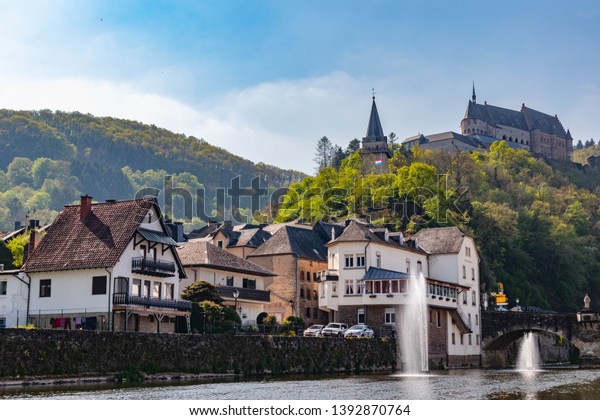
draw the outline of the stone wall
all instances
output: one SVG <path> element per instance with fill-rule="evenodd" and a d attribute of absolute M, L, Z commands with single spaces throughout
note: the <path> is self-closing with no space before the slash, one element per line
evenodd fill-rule
<path fill-rule="evenodd" d="M 1 329 L 0 334 L 0 377 L 101 374 L 111 374 L 133 370 L 148 373 L 170 372 L 193 373 L 239 373 L 247 375 L 269 373 L 321 373 L 395 370 L 396 348 L 394 340 L 363 340 L 307 338 L 301 337 L 161 334 L 129 333 L 117 333 L 89 331 Z"/>

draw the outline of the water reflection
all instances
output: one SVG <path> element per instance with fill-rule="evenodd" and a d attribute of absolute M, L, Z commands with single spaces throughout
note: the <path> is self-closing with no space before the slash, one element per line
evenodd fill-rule
<path fill-rule="evenodd" d="M 436 371 L 429 374 L 413 375 L 396 374 L 386 375 L 325 376 L 277 377 L 254 379 L 224 379 L 182 383 L 158 383 L 133 386 L 108 384 L 46 388 L 0 388 L 0 398 L 39 399 L 80 399 L 161 400 L 170 399 L 183 400 L 233 400 L 237 399 L 250 400 L 278 399 L 289 400 L 370 400 L 374 399 L 397 400 L 436 400 L 531 399 L 600 399 L 600 370 L 548 369 L 525 374 L 514 370 L 470 370 Z"/>

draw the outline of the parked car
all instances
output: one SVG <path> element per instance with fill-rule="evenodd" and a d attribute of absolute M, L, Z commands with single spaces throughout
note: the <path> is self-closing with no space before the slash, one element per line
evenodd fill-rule
<path fill-rule="evenodd" d="M 324 327 L 324 325 L 320 324 L 315 324 L 305 329 L 303 333 L 304 337 L 317 337 L 319 336 L 321 331 Z"/>
<path fill-rule="evenodd" d="M 355 325 L 351 327 L 344 333 L 344 337 L 366 337 L 370 338 L 374 337 L 374 332 L 372 328 L 367 325 Z"/>
<path fill-rule="evenodd" d="M 330 323 L 322 329 L 320 333 L 321 336 L 336 336 L 341 337 L 343 336 L 345 331 L 348 329 L 348 325 L 343 323 Z"/>

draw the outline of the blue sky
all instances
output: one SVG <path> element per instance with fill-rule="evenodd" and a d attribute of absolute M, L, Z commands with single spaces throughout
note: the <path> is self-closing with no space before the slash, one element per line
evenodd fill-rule
<path fill-rule="evenodd" d="M 316 140 L 325 135 L 341 146 L 365 134 L 373 87 L 385 133 L 393 131 L 402 139 L 420 133 L 458 130 L 475 80 L 478 101 L 518 110 L 522 103 L 546 113 L 557 114 L 576 139 L 600 138 L 600 1 L 504 1 L 500 2 L 404 0 L 386 1 L 125 1 L 51 1 L 0 1 L 0 108 L 64 110 L 133 119 L 204 139 L 251 160 L 313 173 Z"/>

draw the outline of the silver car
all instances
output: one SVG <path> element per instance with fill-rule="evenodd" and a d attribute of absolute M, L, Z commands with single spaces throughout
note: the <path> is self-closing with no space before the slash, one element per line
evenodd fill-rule
<path fill-rule="evenodd" d="M 324 327 L 324 325 L 320 324 L 316 324 L 311 326 L 304 330 L 303 335 L 305 337 L 317 337 L 319 336 L 321 331 Z"/>
<path fill-rule="evenodd" d="M 345 338 L 346 337 L 366 337 L 370 338 L 374 337 L 374 332 L 372 328 L 366 325 L 355 325 L 351 327 L 344 333 Z"/>

